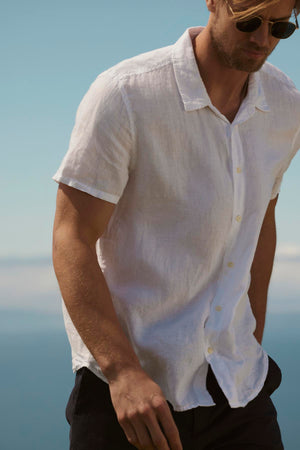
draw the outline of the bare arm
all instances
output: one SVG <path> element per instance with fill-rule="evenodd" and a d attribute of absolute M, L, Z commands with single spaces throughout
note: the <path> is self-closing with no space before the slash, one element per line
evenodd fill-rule
<path fill-rule="evenodd" d="M 257 325 L 254 335 L 259 343 L 262 343 L 265 322 L 267 303 L 268 288 L 272 272 L 276 245 L 275 207 L 277 202 L 278 196 L 275 199 L 271 200 L 267 209 L 260 233 L 256 250 L 251 269 L 251 282 L 248 293 L 253 313 L 256 319 Z"/>
<path fill-rule="evenodd" d="M 107 284 L 98 263 L 95 248 L 96 241 L 104 232 L 114 209 L 114 205 L 62 184 L 60 184 L 57 196 L 57 204 L 53 234 L 53 262 L 55 271 L 66 307 L 77 330 L 101 368 L 108 381 L 112 400 L 118 419 L 129 441 L 139 449 L 149 448 L 182 450 L 179 434 L 160 387 L 151 380 L 141 367 L 137 357 L 118 320 Z M 160 427 L 161 422 L 164 433 Z"/>
<path fill-rule="evenodd" d="M 105 229 L 114 209 L 114 205 L 108 202 L 102 201 L 64 185 L 60 185 L 57 196 L 57 206 L 53 234 L 53 263 L 63 298 L 71 318 L 83 340 L 92 353 L 97 362 L 101 364 L 101 368 L 109 380 L 113 378 L 119 370 L 127 365 L 139 367 L 139 362 L 119 324 L 103 274 L 98 264 L 95 248 L 96 241 Z"/>

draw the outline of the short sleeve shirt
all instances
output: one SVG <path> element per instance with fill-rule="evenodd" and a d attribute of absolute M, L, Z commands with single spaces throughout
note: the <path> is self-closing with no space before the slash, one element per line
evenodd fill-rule
<path fill-rule="evenodd" d="M 116 205 L 108 227 L 97 243 L 98 260 L 107 282 L 118 318 L 144 369 L 162 389 L 167 399 L 178 412 L 200 406 L 210 406 L 215 404 L 206 387 L 207 370 L 210 365 L 231 407 L 242 407 L 258 395 L 264 384 L 268 368 L 267 354 L 252 334 L 257 326 L 249 300 L 250 271 L 261 227 L 269 202 L 277 196 L 283 175 L 300 146 L 300 94 L 289 78 L 268 62 L 257 72 L 250 75 L 248 92 L 232 124 L 213 106 L 200 76 L 191 41 L 203 28 L 198 27 L 187 30 L 175 44 L 124 61 L 99 75 L 80 104 L 68 151 L 53 179 Z M 72 349 L 73 370 L 86 366 L 107 382 L 100 368 L 81 339 L 64 307 L 65 322 Z"/>

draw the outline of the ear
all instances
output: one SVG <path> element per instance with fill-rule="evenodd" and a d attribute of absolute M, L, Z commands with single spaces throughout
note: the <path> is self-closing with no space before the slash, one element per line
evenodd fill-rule
<path fill-rule="evenodd" d="M 213 14 L 216 10 L 216 5 L 218 1 L 219 0 L 206 0 L 206 3 L 208 11 L 212 12 Z"/>

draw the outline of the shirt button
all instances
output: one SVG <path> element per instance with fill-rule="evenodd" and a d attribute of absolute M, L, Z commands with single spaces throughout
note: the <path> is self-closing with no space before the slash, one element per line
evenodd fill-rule
<path fill-rule="evenodd" d="M 234 266 L 234 263 L 232 262 L 228 262 L 227 266 L 231 268 L 235 267 Z"/>
<path fill-rule="evenodd" d="M 208 347 L 207 352 L 210 354 L 214 353 L 213 352 L 213 348 L 212 347 Z"/>
<path fill-rule="evenodd" d="M 242 218 L 240 215 L 237 215 L 236 217 L 236 221 L 239 222 L 241 222 Z"/>
<path fill-rule="evenodd" d="M 222 309 L 223 308 L 219 305 L 215 307 L 216 312 L 217 311 L 221 311 Z"/>
<path fill-rule="evenodd" d="M 242 172 L 242 168 L 241 167 L 237 167 L 236 171 L 238 172 L 236 173 L 241 173 Z"/>

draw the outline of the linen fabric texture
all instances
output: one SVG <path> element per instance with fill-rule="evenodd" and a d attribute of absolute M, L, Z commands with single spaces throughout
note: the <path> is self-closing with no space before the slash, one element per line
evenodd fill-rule
<path fill-rule="evenodd" d="M 84 97 L 79 107 L 68 151 L 54 176 L 55 180 L 117 205 L 106 230 L 97 243 L 98 260 L 107 282 L 118 318 L 144 369 L 161 388 L 176 412 L 200 406 L 210 406 L 215 404 L 205 385 L 209 363 L 223 392 L 232 408 L 243 407 L 256 397 L 263 387 L 268 369 L 268 355 L 253 335 L 256 325 L 247 293 L 250 283 L 250 271 L 261 227 L 269 202 L 278 195 L 283 175 L 300 146 L 300 93 L 289 78 L 268 62 L 259 71 L 250 75 L 248 92 L 232 124 L 213 106 L 200 77 L 191 41 L 203 28 L 189 28 L 175 44 L 124 61 L 99 75 Z M 100 368 L 80 337 L 63 304 L 65 324 L 72 350 L 73 371 L 85 366 L 107 383 Z"/>

